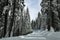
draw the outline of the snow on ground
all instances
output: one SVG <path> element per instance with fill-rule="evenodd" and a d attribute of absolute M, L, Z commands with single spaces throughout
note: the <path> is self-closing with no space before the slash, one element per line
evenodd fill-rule
<path fill-rule="evenodd" d="M 60 32 L 51 32 L 53 31 L 48 32 L 47 30 L 44 31 L 38 30 L 34 31 L 33 32 L 33 33 L 26 35 L 16 37 L 4 38 L 0 39 L 1 40 L 60 40 Z"/>

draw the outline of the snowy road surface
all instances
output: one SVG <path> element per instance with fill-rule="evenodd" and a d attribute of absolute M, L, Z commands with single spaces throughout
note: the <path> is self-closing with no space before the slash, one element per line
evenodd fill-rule
<path fill-rule="evenodd" d="M 42 31 L 42 33 L 39 29 L 38 31 L 34 31 L 33 33 L 27 35 L 15 37 L 5 38 L 0 39 L 1 40 L 60 40 L 60 32 L 55 32 L 57 33 L 52 32 Z"/>

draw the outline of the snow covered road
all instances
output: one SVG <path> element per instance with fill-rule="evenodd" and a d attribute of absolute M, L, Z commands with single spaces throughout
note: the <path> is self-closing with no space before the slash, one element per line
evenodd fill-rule
<path fill-rule="evenodd" d="M 51 32 L 43 31 L 41 32 L 39 29 L 38 31 L 34 31 L 33 33 L 27 35 L 15 37 L 6 38 L 0 39 L 1 40 L 60 40 L 60 32 L 56 32 L 55 34 L 55 32 Z"/>

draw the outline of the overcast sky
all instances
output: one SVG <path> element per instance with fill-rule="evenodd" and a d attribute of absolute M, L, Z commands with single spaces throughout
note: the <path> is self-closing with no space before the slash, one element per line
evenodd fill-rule
<path fill-rule="evenodd" d="M 28 7 L 29 8 L 30 18 L 31 20 L 35 20 L 37 17 L 38 11 L 39 13 L 41 9 L 40 2 L 41 4 L 41 0 L 25 0 L 25 4 L 27 8 Z"/>

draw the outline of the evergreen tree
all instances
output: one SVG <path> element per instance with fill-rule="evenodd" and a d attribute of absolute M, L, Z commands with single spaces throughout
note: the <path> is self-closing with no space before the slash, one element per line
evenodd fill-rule
<path fill-rule="evenodd" d="M 32 30 L 30 22 L 30 18 L 29 9 L 27 8 L 23 16 L 23 23 L 22 30 L 22 34 L 26 34 L 32 32 Z"/>
<path fill-rule="evenodd" d="M 0 37 L 4 37 L 6 33 L 6 26 L 7 26 L 7 16 L 8 16 L 8 13 L 7 13 L 8 11 L 6 10 L 6 13 L 3 13 L 4 9 L 5 6 L 8 6 L 8 0 L 0 0 L 0 21 L 1 23 L 0 23 L 1 33 L 0 34 L 1 34 L 1 36 Z M 3 33 L 1 34 L 1 33 Z M 3 35 L 2 35 L 3 34 Z"/>
<path fill-rule="evenodd" d="M 47 25 L 48 31 L 50 31 L 50 27 L 53 27 L 54 31 L 59 31 L 60 27 L 59 28 L 60 23 L 59 25 L 60 22 L 59 19 L 59 15 L 57 14 L 60 14 L 59 11 L 58 7 L 59 8 L 58 4 L 60 4 L 59 2 L 60 2 L 59 0 L 44 0 L 46 1 L 43 0 L 41 4 L 42 8 L 42 13 L 47 13 L 47 23 L 48 27 Z M 48 4 L 45 4 L 46 3 Z M 44 10 L 45 10 L 45 11 L 44 12 Z"/>
<path fill-rule="evenodd" d="M 41 26 L 41 15 L 39 11 L 38 13 L 38 17 L 37 22 L 38 20 L 37 24 L 38 22 L 38 26 L 37 26 L 39 30 Z"/>

